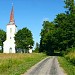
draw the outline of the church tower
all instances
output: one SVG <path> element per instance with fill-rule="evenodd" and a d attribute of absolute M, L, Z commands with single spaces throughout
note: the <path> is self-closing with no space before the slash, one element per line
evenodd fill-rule
<path fill-rule="evenodd" d="M 7 41 L 3 42 L 4 47 L 3 45 L 3 53 L 16 53 L 15 48 L 15 39 L 14 38 L 16 33 L 17 27 L 15 24 L 14 15 L 14 9 L 12 4 L 12 9 L 10 15 L 10 20 L 8 25 L 7 23 L 7 29 L 6 36 L 6 40 Z"/>

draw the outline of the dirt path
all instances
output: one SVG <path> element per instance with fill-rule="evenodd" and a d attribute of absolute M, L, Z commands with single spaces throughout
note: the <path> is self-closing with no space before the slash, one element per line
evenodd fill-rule
<path fill-rule="evenodd" d="M 53 56 L 51 57 L 49 57 L 43 60 L 34 66 L 29 70 L 28 69 L 27 73 L 23 74 L 24 75 L 67 75 L 65 74 L 64 73 L 61 67 L 59 67 L 59 63 L 58 62 L 57 57 Z"/>

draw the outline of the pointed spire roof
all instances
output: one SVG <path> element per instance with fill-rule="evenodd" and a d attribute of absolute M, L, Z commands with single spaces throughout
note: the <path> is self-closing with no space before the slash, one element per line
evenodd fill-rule
<path fill-rule="evenodd" d="M 13 4 L 12 2 L 12 7 L 10 15 L 10 19 L 8 25 L 15 25 L 16 27 L 14 17 L 14 9 Z"/>
<path fill-rule="evenodd" d="M 14 15 L 14 9 L 13 4 L 12 2 L 12 7 L 10 15 L 10 19 L 9 24 L 15 24 Z"/>
<path fill-rule="evenodd" d="M 12 8 L 10 16 L 10 22 L 14 22 L 14 9 L 12 5 Z"/>

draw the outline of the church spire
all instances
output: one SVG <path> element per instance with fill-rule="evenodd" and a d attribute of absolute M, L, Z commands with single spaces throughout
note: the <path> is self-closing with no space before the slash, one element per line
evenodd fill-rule
<path fill-rule="evenodd" d="M 14 22 L 14 12 L 13 3 L 12 5 L 12 9 L 10 15 L 10 22 Z"/>

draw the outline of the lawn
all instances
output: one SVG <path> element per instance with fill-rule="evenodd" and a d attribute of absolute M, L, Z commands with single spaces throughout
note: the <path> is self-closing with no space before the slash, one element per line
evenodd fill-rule
<path fill-rule="evenodd" d="M 44 55 L 46 54 L 40 53 L 33 53 L 31 54 L 0 54 L 0 75 L 20 75 L 27 71 L 29 68 L 38 62 L 48 56 Z"/>

